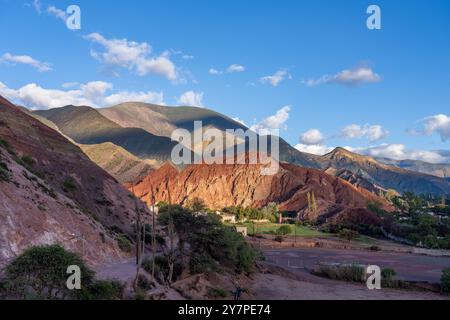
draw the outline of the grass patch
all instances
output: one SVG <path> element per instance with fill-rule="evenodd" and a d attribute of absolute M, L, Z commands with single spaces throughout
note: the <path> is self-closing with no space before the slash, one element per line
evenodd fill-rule
<path fill-rule="evenodd" d="M 264 223 L 254 224 L 250 222 L 245 223 L 237 224 L 234 226 L 240 226 L 247 227 L 247 231 L 249 235 L 262 234 L 271 234 L 276 235 L 280 227 L 287 226 L 288 228 L 283 228 L 287 231 L 290 228 L 289 232 L 283 235 L 288 235 L 292 236 L 296 235 L 300 237 L 312 237 L 323 236 L 328 235 L 307 226 L 291 225 L 282 225 L 274 223 Z"/>

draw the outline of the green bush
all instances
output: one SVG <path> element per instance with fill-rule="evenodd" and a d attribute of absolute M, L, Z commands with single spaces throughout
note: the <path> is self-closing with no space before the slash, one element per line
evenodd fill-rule
<path fill-rule="evenodd" d="M 394 270 L 390 268 L 384 268 L 381 273 L 383 279 L 387 281 L 391 281 L 395 276 L 396 274 L 395 270 Z"/>
<path fill-rule="evenodd" d="M 116 280 L 95 280 L 92 284 L 85 288 L 83 286 L 80 299 L 85 300 L 118 300 L 123 299 L 124 289 L 125 288 L 124 284 Z"/>
<path fill-rule="evenodd" d="M 351 241 L 357 238 L 358 238 L 359 234 L 356 232 L 352 230 L 346 229 L 342 229 L 339 233 L 339 237 L 346 240 L 350 242 Z"/>
<path fill-rule="evenodd" d="M 26 166 L 34 166 L 36 163 L 35 159 L 33 158 L 29 155 L 23 155 L 21 158 L 21 159 Z"/>
<path fill-rule="evenodd" d="M 450 268 L 447 268 L 442 271 L 441 282 L 441 288 L 442 292 L 449 293 L 450 293 Z"/>
<path fill-rule="evenodd" d="M 227 291 L 221 288 L 210 288 L 208 292 L 208 296 L 212 298 L 225 298 L 229 295 L 227 295 Z"/>
<path fill-rule="evenodd" d="M 318 275 L 323 276 L 335 280 L 340 280 L 354 282 L 361 282 L 359 283 L 365 282 L 366 278 L 365 272 L 365 268 L 363 266 L 356 264 L 352 264 L 350 265 L 320 265 L 316 266 L 313 272 Z"/>
<path fill-rule="evenodd" d="M 77 188 L 77 186 L 73 178 L 69 177 L 70 178 L 66 178 L 63 184 L 63 186 L 66 192 L 74 192 Z"/>
<path fill-rule="evenodd" d="M 292 230 L 290 225 L 282 225 L 284 226 L 280 226 L 277 231 L 277 235 L 284 236 L 290 234 Z"/>
<path fill-rule="evenodd" d="M 132 248 L 132 243 L 123 235 L 118 235 L 116 239 L 119 247 L 122 251 L 129 253 L 132 252 L 133 246 Z"/>
<path fill-rule="evenodd" d="M 80 266 L 81 274 L 81 280 L 82 286 L 88 286 L 93 282 L 94 276 L 94 272 L 87 267 L 81 258 L 77 255 L 67 251 L 62 247 L 58 245 L 47 245 L 29 248 L 21 255 L 14 260 L 6 267 L 3 282 L 4 295 L 12 298 L 23 299 L 74 299 L 78 298 L 78 290 L 69 290 L 66 286 L 67 276 L 67 268 L 72 265 Z"/>

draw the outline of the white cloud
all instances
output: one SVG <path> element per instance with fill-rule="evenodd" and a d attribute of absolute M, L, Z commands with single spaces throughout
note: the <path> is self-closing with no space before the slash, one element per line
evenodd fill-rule
<path fill-rule="evenodd" d="M 67 83 L 63 83 L 62 85 L 63 89 L 64 87 L 65 89 L 79 86 L 79 83 L 77 82 L 65 82 Z"/>
<path fill-rule="evenodd" d="M 194 56 L 192 55 L 184 55 L 183 54 L 182 59 L 187 60 L 193 60 L 194 58 Z"/>
<path fill-rule="evenodd" d="M 438 114 L 438 115 L 431 116 L 424 119 L 423 118 L 424 131 L 427 135 L 431 135 L 435 133 L 439 134 L 443 142 L 446 142 L 450 137 L 450 117 L 446 115 L 442 114 Z"/>
<path fill-rule="evenodd" d="M 262 132 L 270 130 L 273 130 L 286 129 L 287 127 L 285 123 L 289 118 L 289 113 L 292 107 L 288 106 L 284 106 L 284 107 L 278 110 L 275 115 L 270 116 L 265 119 L 262 121 L 253 125 L 250 129 L 256 132 Z"/>
<path fill-rule="evenodd" d="M 344 127 L 341 132 L 341 136 L 348 139 L 363 138 L 367 138 L 371 142 L 378 141 L 386 137 L 389 133 L 388 131 L 384 130 L 382 126 L 378 125 L 374 125 L 366 124 L 362 126 L 355 124 Z"/>
<path fill-rule="evenodd" d="M 187 106 L 204 107 L 203 104 L 203 99 L 204 93 L 202 92 L 187 91 L 180 96 L 178 100 L 178 104 L 183 106 Z"/>
<path fill-rule="evenodd" d="M 158 56 L 151 56 L 152 50 L 151 46 L 145 42 L 140 43 L 123 39 L 107 39 L 98 33 L 92 33 L 84 37 L 92 42 L 98 44 L 103 47 L 104 52 L 91 51 L 91 56 L 111 68 L 119 67 L 134 71 L 140 76 L 144 76 L 150 74 L 155 74 L 163 76 L 170 80 L 174 81 L 178 79 L 176 67 L 170 59 L 169 53 L 165 52 Z"/>
<path fill-rule="evenodd" d="M 442 153 L 437 151 L 415 150 L 407 149 L 405 145 L 401 144 L 380 144 L 382 145 L 367 147 L 360 147 L 356 148 L 349 146 L 343 147 L 348 151 L 376 158 L 387 158 L 395 160 L 418 160 L 430 163 L 446 163 L 450 161 L 450 157 L 445 157 Z M 295 146 L 296 149 L 300 151 L 317 155 L 323 155 L 328 153 L 335 149 L 335 147 L 331 147 L 324 145 L 309 145 L 300 143 Z"/>
<path fill-rule="evenodd" d="M 41 10 L 42 5 L 40 0 L 34 0 L 33 3 L 32 2 L 34 8 L 38 14 L 41 14 L 42 12 L 42 8 Z"/>
<path fill-rule="evenodd" d="M 287 78 L 291 78 L 290 77 L 285 69 L 281 69 L 283 70 L 278 70 L 274 75 L 268 76 L 267 76 L 260 78 L 260 82 L 264 84 L 268 83 L 269 84 L 275 87 L 277 87 L 281 82 Z"/>
<path fill-rule="evenodd" d="M 23 64 L 31 66 L 41 72 L 51 71 L 52 69 L 50 64 L 46 62 L 41 62 L 27 55 L 13 55 L 9 53 L 5 53 L 4 55 L 0 57 L 0 62 L 6 63 L 17 64 Z"/>
<path fill-rule="evenodd" d="M 108 95 L 107 92 L 113 90 L 113 85 L 109 83 L 101 81 L 93 81 L 88 83 L 79 85 L 76 89 L 69 90 L 49 89 L 43 88 L 33 82 L 18 89 L 12 89 L 6 86 L 4 83 L 0 82 L 0 94 L 11 100 L 24 105 L 32 109 L 47 109 L 56 108 L 68 105 L 86 105 L 94 107 L 105 107 L 128 101 L 134 101 L 160 104 L 164 104 L 163 99 L 163 93 L 149 91 L 147 92 L 139 92 L 119 91 Z"/>
<path fill-rule="evenodd" d="M 300 143 L 295 146 L 296 149 L 302 152 L 318 155 L 323 155 L 330 152 L 334 149 L 333 147 L 329 147 L 324 145 L 309 145 Z"/>
<path fill-rule="evenodd" d="M 322 133 L 317 129 L 311 129 L 301 134 L 300 139 L 300 143 L 306 145 L 322 145 L 325 141 L 325 139 Z"/>
<path fill-rule="evenodd" d="M 209 72 L 209 74 L 213 75 L 217 75 L 222 74 L 222 72 L 216 69 L 212 68 L 210 68 L 208 72 Z"/>
<path fill-rule="evenodd" d="M 66 22 L 67 16 L 66 17 L 66 12 L 62 10 L 57 8 L 54 6 L 49 6 L 47 9 L 47 13 L 54 16 L 59 19 L 63 21 L 64 22 Z"/>
<path fill-rule="evenodd" d="M 233 120 L 245 126 L 246 126 L 246 125 L 245 121 L 239 118 L 240 117 L 236 117 L 231 119 L 233 119 Z"/>
<path fill-rule="evenodd" d="M 377 74 L 370 68 L 366 67 L 359 67 L 354 69 L 344 70 L 334 75 L 325 75 L 318 79 L 311 79 L 302 82 L 309 86 L 317 86 L 315 85 L 334 83 L 343 85 L 354 86 L 366 83 L 376 83 L 381 81 L 381 77 Z"/>
<path fill-rule="evenodd" d="M 146 92 L 135 92 L 124 91 L 117 93 L 104 97 L 103 102 L 104 100 L 104 105 L 109 106 L 131 101 L 136 102 L 143 102 L 161 105 L 165 105 L 164 97 L 162 92 L 154 92 L 150 91 Z"/>
<path fill-rule="evenodd" d="M 405 145 L 401 144 L 382 144 L 378 146 L 374 146 L 366 148 L 358 148 L 344 147 L 350 151 L 373 157 L 377 157 L 388 158 L 396 160 L 419 160 L 431 163 L 442 163 L 449 160 L 444 157 L 438 152 L 434 151 L 418 150 L 413 150 L 407 149 Z"/>
<path fill-rule="evenodd" d="M 230 65 L 227 69 L 227 73 L 236 73 L 245 71 L 245 67 L 241 65 L 235 64 Z"/>

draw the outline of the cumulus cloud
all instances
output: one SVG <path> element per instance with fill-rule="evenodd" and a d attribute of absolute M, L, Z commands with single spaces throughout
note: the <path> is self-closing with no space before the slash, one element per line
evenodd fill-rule
<path fill-rule="evenodd" d="M 291 111 L 291 107 L 289 106 L 285 106 L 283 107 L 277 111 L 275 115 L 272 115 L 264 119 L 264 120 L 253 125 L 250 129 L 256 132 L 261 132 L 273 130 L 287 129 L 286 122 L 289 118 L 289 112 Z"/>
<path fill-rule="evenodd" d="M 91 49 L 91 56 L 99 61 L 109 68 L 124 68 L 133 71 L 139 75 L 144 76 L 150 74 L 154 74 L 163 76 L 172 81 L 178 80 L 178 76 L 175 64 L 171 61 L 169 53 L 165 52 L 158 56 L 152 56 L 152 47 L 146 42 L 139 43 L 125 39 L 107 39 L 98 33 L 92 33 L 84 37 L 94 43 L 100 45 L 104 50 L 100 52 Z"/>
<path fill-rule="evenodd" d="M 230 65 L 227 69 L 227 73 L 236 73 L 245 71 L 245 67 L 241 65 L 237 64 L 234 64 Z"/>
<path fill-rule="evenodd" d="M 440 136 L 442 141 L 445 142 L 450 138 L 450 117 L 446 115 L 442 114 L 438 114 L 438 115 L 431 116 L 424 119 L 423 118 L 424 131 L 427 135 L 431 135 L 437 132 Z"/>
<path fill-rule="evenodd" d="M 382 144 L 378 146 L 374 146 L 366 148 L 357 148 L 345 147 L 350 151 L 373 157 L 387 158 L 397 160 L 419 160 L 431 163 L 443 163 L 449 160 L 436 151 L 416 150 L 407 149 L 406 145 L 400 144 Z"/>
<path fill-rule="evenodd" d="M 178 104 L 183 106 L 187 106 L 204 107 L 203 104 L 203 99 L 204 93 L 202 92 L 195 92 L 191 90 L 184 93 L 180 96 L 178 100 Z"/>
<path fill-rule="evenodd" d="M 337 84 L 351 86 L 356 86 L 361 84 L 370 83 L 376 83 L 381 81 L 381 77 L 377 74 L 370 68 L 366 67 L 360 67 L 352 69 L 344 70 L 334 75 L 325 75 L 318 79 L 310 79 L 302 82 L 309 86 L 316 86 L 322 84 L 328 84 L 332 83 Z"/>
<path fill-rule="evenodd" d="M 325 139 L 322 133 L 317 129 L 311 129 L 301 134 L 300 139 L 300 143 L 306 145 L 322 145 L 325 141 Z"/>
<path fill-rule="evenodd" d="M 5 63 L 9 63 L 14 65 L 17 64 L 21 64 L 28 65 L 36 69 L 40 72 L 44 72 L 51 71 L 52 69 L 50 64 L 46 62 L 41 62 L 27 55 L 13 55 L 10 53 L 5 53 L 0 58 L 0 62 Z"/>
<path fill-rule="evenodd" d="M 287 78 L 291 78 L 290 77 L 288 74 L 287 70 L 283 69 L 282 70 L 278 70 L 275 74 L 268 76 L 267 76 L 260 78 L 260 82 L 264 84 L 269 84 L 275 87 L 277 87 L 281 82 Z"/>
<path fill-rule="evenodd" d="M 209 74 L 213 75 L 217 75 L 222 74 L 222 72 L 216 69 L 212 68 L 210 68 L 208 72 L 209 72 Z"/>
<path fill-rule="evenodd" d="M 304 144 L 300 143 L 295 146 L 296 149 L 302 152 L 318 155 L 323 155 L 330 152 L 335 148 L 333 147 L 329 147 L 325 145 L 312 145 Z"/>
<path fill-rule="evenodd" d="M 12 89 L 6 86 L 4 83 L 0 82 L 0 94 L 11 100 L 24 105 L 32 109 L 48 109 L 60 107 L 68 105 L 86 105 L 94 107 L 105 107 L 128 101 L 134 101 L 160 104 L 164 104 L 162 93 L 154 92 L 150 91 L 146 92 L 138 92 L 120 91 L 110 94 L 106 94 L 113 90 L 113 84 L 101 81 L 93 81 L 85 84 L 76 85 L 78 88 L 70 90 L 48 89 L 42 87 L 34 83 L 28 84 L 18 89 Z"/>
<path fill-rule="evenodd" d="M 362 126 L 355 124 L 351 124 L 351 125 L 344 127 L 341 132 L 341 136 L 348 139 L 363 138 L 368 138 L 369 142 L 373 142 L 378 141 L 388 136 L 389 132 L 383 129 L 383 127 L 379 125 L 374 125 L 366 124 Z"/>

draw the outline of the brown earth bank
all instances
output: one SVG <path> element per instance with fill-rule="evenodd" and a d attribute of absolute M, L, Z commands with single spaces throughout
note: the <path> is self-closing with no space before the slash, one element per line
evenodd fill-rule
<path fill-rule="evenodd" d="M 9 259 L 19 254 L 26 248 L 33 245 L 59 243 L 70 250 L 78 252 L 90 263 L 97 263 L 123 256 L 114 238 L 115 230 L 131 233 L 134 214 L 135 203 L 131 194 L 105 171 L 90 161 L 84 153 L 59 133 L 25 113 L 0 96 L 0 155 L 2 179 L 0 179 L 0 260 Z"/>
<path fill-rule="evenodd" d="M 375 201 L 381 203 L 386 210 L 391 209 L 385 200 L 371 193 L 364 189 L 355 187 L 342 179 L 328 175 L 318 170 L 304 168 L 281 162 L 278 174 L 266 176 L 261 174 L 262 164 L 237 164 L 233 165 L 217 164 L 188 165 L 184 170 L 180 171 L 168 162 L 160 168 L 152 172 L 140 182 L 133 186 L 135 195 L 150 204 L 153 195 L 157 201 L 164 201 L 184 205 L 189 199 L 198 198 L 203 200 L 207 207 L 217 210 L 230 206 L 244 206 L 262 207 L 272 202 L 278 203 L 281 210 L 297 212 L 307 218 L 313 220 L 321 216 L 331 217 L 344 212 L 349 214 L 355 210 L 359 213 L 367 213 L 366 207 L 368 202 Z M 317 209 L 313 211 L 308 210 L 308 194 L 314 194 Z"/>

